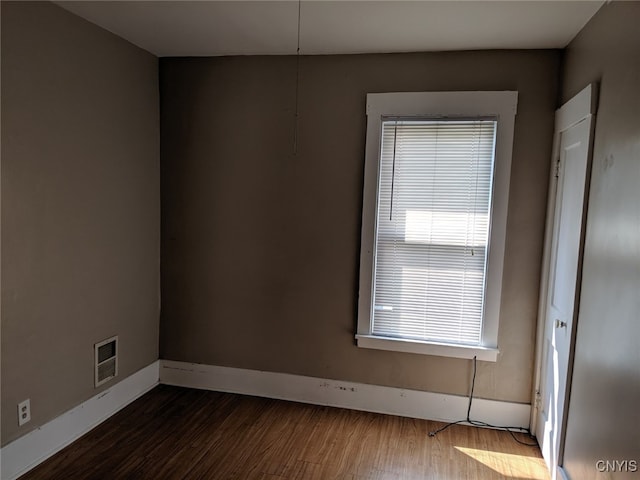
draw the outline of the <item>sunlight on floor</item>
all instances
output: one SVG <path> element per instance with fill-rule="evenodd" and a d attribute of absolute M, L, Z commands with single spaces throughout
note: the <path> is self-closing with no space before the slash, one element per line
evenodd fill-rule
<path fill-rule="evenodd" d="M 454 448 L 464 454 L 507 478 L 514 478 L 526 480 L 548 480 L 550 477 L 547 471 L 544 459 L 537 457 L 513 454 L 455 446 Z"/>

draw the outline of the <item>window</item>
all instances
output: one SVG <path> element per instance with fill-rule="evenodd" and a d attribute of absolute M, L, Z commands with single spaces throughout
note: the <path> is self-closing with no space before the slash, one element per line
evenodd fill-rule
<path fill-rule="evenodd" d="M 511 154 L 517 92 L 433 92 L 372 94 L 367 95 L 367 131 L 357 340 L 360 347 L 459 357 L 495 361 L 498 353 L 497 342 Z"/>

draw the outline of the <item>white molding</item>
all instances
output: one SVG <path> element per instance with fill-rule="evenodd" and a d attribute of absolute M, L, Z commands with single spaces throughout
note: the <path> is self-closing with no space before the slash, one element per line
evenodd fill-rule
<path fill-rule="evenodd" d="M 440 421 L 456 421 L 465 418 L 468 404 L 467 397 L 295 375 L 164 360 L 160 360 L 153 363 L 56 418 L 10 443 L 1 449 L 1 479 L 14 480 L 50 457 L 153 388 L 159 383 L 178 386 L 242 394 L 393 415 Z M 531 405 L 475 398 L 473 402 L 471 418 L 493 424 L 528 428 Z"/>
<path fill-rule="evenodd" d="M 1 451 L 1 478 L 5 480 L 13 480 L 30 470 L 71 443 L 157 385 L 159 378 L 159 361 L 156 361 L 79 405 L 3 447 Z"/>
<path fill-rule="evenodd" d="M 597 106 L 597 84 L 591 83 L 556 111 L 555 118 L 555 129 L 556 133 L 564 131 L 591 115 L 595 114 Z"/>
<path fill-rule="evenodd" d="M 442 421 L 456 421 L 466 418 L 468 397 L 436 393 L 287 374 L 165 360 L 160 360 L 160 380 L 162 384 L 234 393 L 292 401 L 415 418 Z M 472 419 L 498 425 L 504 425 L 525 428 L 529 428 L 530 405 L 475 398 L 473 402 L 471 414 Z"/>
<path fill-rule="evenodd" d="M 555 168 L 560 156 L 560 141 L 562 133 L 572 126 L 586 119 L 590 120 L 590 141 L 593 141 L 593 130 L 595 126 L 595 116 L 598 99 L 598 84 L 592 83 L 555 111 L 554 134 L 550 167 L 545 232 L 542 265 L 539 293 L 536 338 L 534 377 L 534 389 L 532 393 L 532 403 L 531 430 L 534 435 L 538 436 L 537 427 L 538 418 L 537 403 L 537 393 L 541 388 L 541 371 L 543 367 L 542 357 L 543 353 L 542 348 L 546 323 L 546 305 L 550 268 L 552 239 L 557 187 L 557 179 L 555 175 Z"/>
<path fill-rule="evenodd" d="M 472 359 L 475 357 L 479 360 L 483 361 L 496 362 L 499 353 L 499 349 L 486 347 L 452 344 L 436 343 L 371 335 L 363 335 L 357 334 L 356 337 L 358 347 L 394 351 L 399 351 L 409 353 L 425 354 L 448 357 Z"/>
<path fill-rule="evenodd" d="M 490 233 L 490 250 L 487 260 L 485 299 L 482 329 L 482 338 L 479 346 L 497 351 L 505 248 L 506 244 L 506 230 L 515 120 L 517 112 L 518 91 L 462 91 L 458 92 L 420 92 L 374 93 L 367 94 L 366 106 L 367 122 L 361 234 L 357 335 L 362 336 L 372 336 L 372 303 L 376 249 L 376 216 L 380 161 L 381 135 L 383 117 L 394 116 L 444 117 L 451 116 L 490 116 L 498 119 L 495 147 L 495 156 Z M 359 336 L 358 346 L 391 350 L 392 345 L 402 345 L 369 341 L 360 342 Z M 455 348 L 439 350 L 457 358 L 468 358 L 468 351 L 460 350 L 460 355 L 453 355 Z M 432 353 L 423 351 L 413 348 L 412 353 Z"/>

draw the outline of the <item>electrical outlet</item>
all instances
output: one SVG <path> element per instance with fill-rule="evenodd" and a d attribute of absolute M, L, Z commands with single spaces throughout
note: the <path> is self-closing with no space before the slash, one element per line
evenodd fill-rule
<path fill-rule="evenodd" d="M 18 404 L 18 421 L 20 427 L 31 420 L 30 403 L 30 399 L 27 399 L 22 402 Z"/>

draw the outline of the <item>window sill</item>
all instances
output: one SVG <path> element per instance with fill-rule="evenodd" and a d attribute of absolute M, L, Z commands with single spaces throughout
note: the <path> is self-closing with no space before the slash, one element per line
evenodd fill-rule
<path fill-rule="evenodd" d="M 356 337 L 358 347 L 366 348 L 420 354 L 470 359 L 476 358 L 482 361 L 496 362 L 499 351 L 497 348 L 440 343 L 436 343 L 414 340 L 400 339 L 370 335 L 357 334 Z"/>

